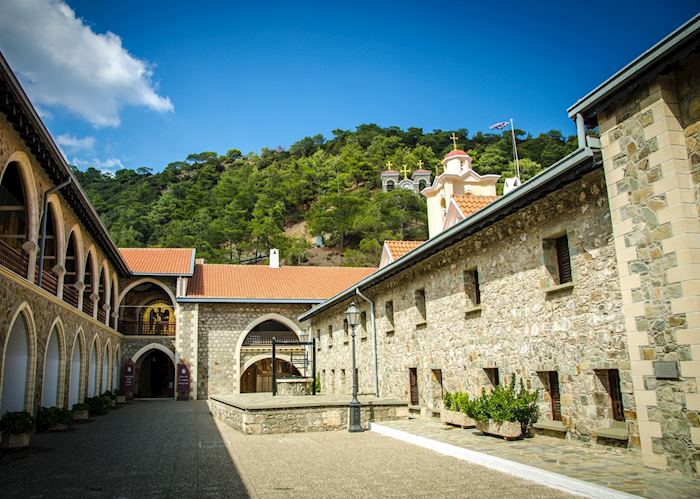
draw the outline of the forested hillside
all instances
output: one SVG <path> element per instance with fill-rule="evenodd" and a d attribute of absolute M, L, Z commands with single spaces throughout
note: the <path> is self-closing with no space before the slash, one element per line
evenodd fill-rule
<path fill-rule="evenodd" d="M 160 246 L 196 247 L 198 256 L 210 262 L 237 262 L 266 254 L 270 247 L 278 247 L 286 264 L 304 264 L 310 251 L 309 235 L 324 234 L 326 244 L 342 255 L 343 263 L 349 265 L 377 265 L 384 239 L 424 239 L 427 235 L 425 203 L 423 197 L 404 191 L 380 192 L 380 174 L 387 161 L 416 170 L 419 161 L 434 172 L 442 157 L 452 148 L 451 131 L 436 130 L 427 134 L 418 128 L 381 127 L 370 124 L 359 126 L 355 131 L 335 130 L 330 141 L 319 135 L 302 139 L 286 150 L 279 148 L 244 155 L 235 148 L 222 155 L 210 152 L 191 154 L 185 160 L 168 164 L 160 174 L 145 168 L 119 170 L 112 176 L 92 168 L 76 173 L 88 195 L 118 245 L 124 247 Z M 470 135 L 463 129 L 454 131 L 460 138 L 458 145 L 473 157 L 475 170 L 482 174 L 497 173 L 506 176 L 514 176 L 510 132 Z M 523 181 L 575 149 L 575 138 L 553 131 L 534 137 L 516 129 Z"/>

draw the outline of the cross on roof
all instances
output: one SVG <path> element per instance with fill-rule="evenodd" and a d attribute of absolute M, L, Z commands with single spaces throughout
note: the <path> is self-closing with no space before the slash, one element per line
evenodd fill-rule
<path fill-rule="evenodd" d="M 399 171 L 404 175 L 404 179 L 407 179 L 409 173 L 411 173 L 411 172 L 410 168 L 409 170 L 406 164 L 402 164 L 403 168 Z"/>
<path fill-rule="evenodd" d="M 421 160 L 420 159 L 417 163 L 418 169 L 422 169 L 424 165 L 424 162 Z"/>
<path fill-rule="evenodd" d="M 387 169 L 391 169 L 393 165 L 394 164 L 390 161 L 387 161 L 386 164 Z"/>
<path fill-rule="evenodd" d="M 456 150 L 457 150 L 457 141 L 458 137 L 456 136 L 454 132 L 453 132 L 450 138 L 453 142 L 453 149 Z"/>

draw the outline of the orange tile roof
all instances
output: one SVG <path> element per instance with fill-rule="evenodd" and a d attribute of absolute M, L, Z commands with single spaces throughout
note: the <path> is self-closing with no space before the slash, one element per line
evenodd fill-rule
<path fill-rule="evenodd" d="M 465 194 L 457 195 L 453 198 L 465 218 L 478 211 L 499 198 L 501 196 L 486 196 L 474 195 L 466 192 Z"/>
<path fill-rule="evenodd" d="M 119 250 L 131 271 L 135 274 L 170 275 L 191 275 L 193 268 L 194 254 L 195 250 L 191 248 L 120 248 Z"/>
<path fill-rule="evenodd" d="M 386 240 L 384 243 L 386 244 L 393 259 L 396 260 L 419 246 L 426 241 L 410 241 L 390 240 Z"/>
<path fill-rule="evenodd" d="M 276 268 L 260 265 L 198 264 L 195 267 L 194 275 L 189 283 L 186 298 L 212 298 L 246 300 L 324 300 L 332 297 L 376 271 L 376 268 L 291 266 Z"/>

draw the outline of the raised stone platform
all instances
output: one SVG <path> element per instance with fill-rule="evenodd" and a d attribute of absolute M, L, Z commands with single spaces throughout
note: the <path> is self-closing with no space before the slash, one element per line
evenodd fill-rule
<path fill-rule="evenodd" d="M 211 396 L 208 401 L 210 413 L 233 428 L 245 434 L 264 434 L 327 431 L 343 430 L 348 428 L 349 413 L 348 406 L 351 397 L 347 395 L 283 396 L 273 396 L 269 393 L 250 393 L 233 395 Z M 386 399 L 360 395 L 362 427 L 366 429 L 370 421 L 383 421 L 408 419 L 408 402 L 392 399 Z"/>

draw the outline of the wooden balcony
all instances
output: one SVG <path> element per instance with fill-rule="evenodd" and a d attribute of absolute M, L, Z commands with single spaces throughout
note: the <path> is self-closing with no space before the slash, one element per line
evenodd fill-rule
<path fill-rule="evenodd" d="M 27 277 L 28 260 L 26 255 L 20 251 L 13 248 L 0 239 L 0 264 L 15 273 L 23 277 Z"/>
<path fill-rule="evenodd" d="M 125 335 L 163 336 L 174 336 L 176 333 L 176 324 L 173 322 L 154 322 L 132 321 L 126 321 L 120 320 L 118 324 L 118 331 Z"/>
<path fill-rule="evenodd" d="M 97 320 L 102 323 L 105 323 L 106 319 L 106 313 L 103 309 L 99 308 L 98 307 L 97 316 Z"/>
<path fill-rule="evenodd" d="M 84 296 L 83 303 L 83 312 L 91 317 L 93 316 L 93 304 L 91 300 L 90 300 L 88 296 Z"/>
<path fill-rule="evenodd" d="M 246 337 L 243 343 L 243 346 L 270 345 L 272 344 L 272 339 L 275 338 L 278 344 L 282 344 L 286 342 L 298 342 L 299 339 L 295 333 L 291 331 L 258 331 L 252 330 Z"/>
<path fill-rule="evenodd" d="M 79 293 L 72 284 L 64 284 L 63 295 L 63 299 L 68 303 L 77 308 L 79 300 Z"/>
<path fill-rule="evenodd" d="M 56 276 L 52 272 L 47 270 L 43 270 L 42 275 L 42 280 L 41 287 L 45 290 L 54 295 L 58 294 L 57 293 L 58 285 L 58 280 Z M 37 276 L 35 279 L 35 284 L 38 284 L 38 280 L 39 270 L 37 265 L 35 275 Z"/>

